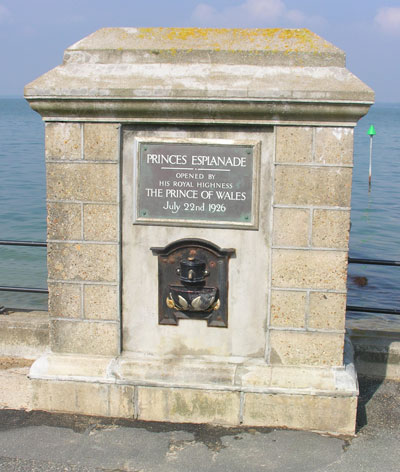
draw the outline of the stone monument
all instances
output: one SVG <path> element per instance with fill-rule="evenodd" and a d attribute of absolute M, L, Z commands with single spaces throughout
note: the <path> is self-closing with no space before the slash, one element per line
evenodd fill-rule
<path fill-rule="evenodd" d="M 65 50 L 63 64 L 26 86 L 25 97 L 46 123 L 46 165 L 47 171 L 49 310 L 51 321 L 50 351 L 35 362 L 30 371 L 35 409 L 160 421 L 284 427 L 340 434 L 354 434 L 358 388 L 349 344 L 345 340 L 346 287 L 354 125 L 373 103 L 373 92 L 346 69 L 344 52 L 307 30 L 262 29 L 112 28 L 100 30 Z"/>

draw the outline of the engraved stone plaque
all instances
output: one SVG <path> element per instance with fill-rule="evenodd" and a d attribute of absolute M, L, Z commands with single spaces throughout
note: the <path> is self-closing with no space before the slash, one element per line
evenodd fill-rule
<path fill-rule="evenodd" d="M 254 143 L 239 143 L 231 144 L 220 141 L 206 142 L 196 141 L 184 142 L 165 140 L 155 141 L 149 140 L 145 141 L 137 140 L 136 145 L 135 183 L 136 181 L 134 224 L 155 224 L 205 226 L 240 227 L 255 229 L 257 225 L 257 190 L 258 145 Z"/>

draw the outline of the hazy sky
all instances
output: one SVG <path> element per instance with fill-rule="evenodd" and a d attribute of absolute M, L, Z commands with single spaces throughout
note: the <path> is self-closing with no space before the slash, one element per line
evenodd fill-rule
<path fill-rule="evenodd" d="M 0 0 L 0 63 L 1 67 L 0 82 L 0 95 L 22 95 L 24 85 L 50 69 L 61 63 L 64 49 L 75 42 L 102 27 L 119 26 L 145 27 L 154 26 L 247 27 L 294 27 L 307 27 L 345 51 L 347 55 L 347 67 L 360 78 L 375 90 L 377 102 L 400 102 L 400 0 L 177 0 Z"/>

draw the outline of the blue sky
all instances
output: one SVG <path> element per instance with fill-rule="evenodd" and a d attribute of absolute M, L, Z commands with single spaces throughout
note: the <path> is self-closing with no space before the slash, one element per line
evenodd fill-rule
<path fill-rule="evenodd" d="M 0 0 L 0 62 L 2 72 L 0 76 L 0 95 L 22 95 L 24 85 L 50 69 L 61 63 L 64 49 L 99 28 L 113 26 L 146 26 L 255 27 L 307 27 L 345 51 L 347 55 L 347 67 L 376 91 L 377 102 L 400 102 L 400 0 L 194 0 Z"/>

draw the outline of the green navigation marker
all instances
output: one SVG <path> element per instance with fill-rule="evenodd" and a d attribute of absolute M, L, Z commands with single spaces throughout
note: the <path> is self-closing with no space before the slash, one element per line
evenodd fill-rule
<path fill-rule="evenodd" d="M 369 191 L 371 191 L 372 170 L 372 146 L 373 136 L 377 134 L 373 125 L 370 125 L 370 126 L 367 133 L 369 135 L 370 139 L 370 148 L 369 167 Z"/>

